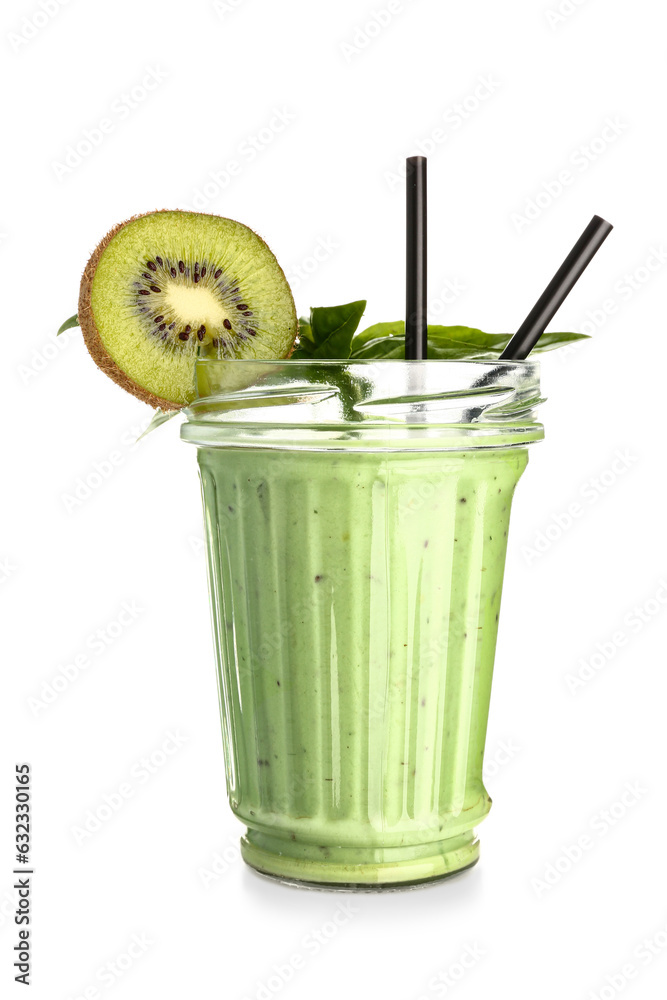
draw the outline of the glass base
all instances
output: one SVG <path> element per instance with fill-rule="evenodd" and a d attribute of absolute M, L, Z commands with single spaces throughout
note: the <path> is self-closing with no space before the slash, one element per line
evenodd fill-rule
<path fill-rule="evenodd" d="M 472 831 L 458 837 L 423 845 L 388 848 L 363 848 L 327 847 L 301 844 L 249 830 L 241 842 L 242 857 L 247 864 L 261 874 L 299 887 L 360 891 L 408 888 L 444 879 L 473 866 L 479 860 L 479 842 Z"/>

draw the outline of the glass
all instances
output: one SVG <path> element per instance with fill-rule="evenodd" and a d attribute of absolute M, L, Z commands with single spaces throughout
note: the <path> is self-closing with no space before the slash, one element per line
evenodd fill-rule
<path fill-rule="evenodd" d="M 474 830 L 492 804 L 481 777 L 512 495 L 528 459 L 527 446 L 544 435 L 533 411 L 539 402 L 539 365 L 534 362 L 363 361 L 359 362 L 199 362 L 196 368 L 200 398 L 189 407 L 181 436 L 197 445 L 204 504 L 210 586 L 228 792 L 232 810 L 247 827 L 241 854 L 255 870 L 287 881 L 342 888 L 388 888 L 433 881 L 475 864 L 480 852 Z"/>

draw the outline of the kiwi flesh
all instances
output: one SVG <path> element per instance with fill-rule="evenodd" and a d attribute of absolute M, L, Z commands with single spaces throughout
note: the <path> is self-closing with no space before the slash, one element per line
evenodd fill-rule
<path fill-rule="evenodd" d="M 78 316 L 85 342 L 97 365 L 120 386 L 157 408 L 176 410 L 195 398 L 195 359 L 201 357 L 232 361 L 282 359 L 292 353 L 298 325 L 294 300 L 282 269 L 264 241 L 246 225 L 218 216 L 174 210 L 166 210 L 133 217 L 113 228 L 96 248 L 85 269 L 81 283 Z"/>

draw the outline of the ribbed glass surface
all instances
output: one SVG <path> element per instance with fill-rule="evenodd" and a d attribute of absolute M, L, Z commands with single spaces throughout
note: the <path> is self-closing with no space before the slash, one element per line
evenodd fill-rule
<path fill-rule="evenodd" d="M 236 813 L 248 824 L 282 830 L 299 838 L 350 845 L 395 845 L 443 839 L 479 819 L 489 809 L 481 772 L 512 493 L 528 457 L 525 449 L 417 455 L 262 451 L 200 449 L 219 667 L 230 798 Z"/>

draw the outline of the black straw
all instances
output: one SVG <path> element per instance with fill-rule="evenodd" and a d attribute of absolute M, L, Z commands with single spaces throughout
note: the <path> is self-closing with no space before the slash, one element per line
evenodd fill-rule
<path fill-rule="evenodd" d="M 595 215 L 584 231 L 532 309 L 500 356 L 500 360 L 522 360 L 526 358 L 535 345 L 560 306 L 588 265 L 612 229 L 612 225 L 600 217 Z"/>
<path fill-rule="evenodd" d="M 405 360 L 421 360 L 427 358 L 427 160 L 422 155 L 407 158 L 406 209 L 406 310 L 405 333 Z"/>

